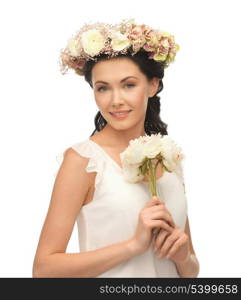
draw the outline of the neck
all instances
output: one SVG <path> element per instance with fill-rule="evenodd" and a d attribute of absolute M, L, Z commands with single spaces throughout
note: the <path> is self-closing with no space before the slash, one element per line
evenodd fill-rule
<path fill-rule="evenodd" d="M 106 125 L 102 131 L 108 139 L 111 144 L 116 144 L 126 146 L 128 145 L 130 140 L 133 139 L 140 138 L 138 137 L 143 136 L 146 134 L 144 129 L 144 125 L 142 128 L 133 128 L 126 130 L 116 130 L 108 124 L 106 124 Z"/>

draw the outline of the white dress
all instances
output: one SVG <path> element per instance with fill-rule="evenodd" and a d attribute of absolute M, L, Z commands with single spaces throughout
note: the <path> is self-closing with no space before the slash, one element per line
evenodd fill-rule
<path fill-rule="evenodd" d="M 131 238 L 136 230 L 139 212 L 151 197 L 148 185 L 148 182 L 130 183 L 126 181 L 123 176 L 121 167 L 113 160 L 101 146 L 88 138 L 81 142 L 72 145 L 71 147 L 83 157 L 90 158 L 86 170 L 88 172 L 97 172 L 95 180 L 95 190 L 93 198 L 88 204 L 82 206 L 76 219 L 78 231 L 79 247 L 80 252 L 88 251 L 104 247 Z M 156 257 L 151 247 L 147 251 L 140 255 L 136 256 L 101 274 L 96 277 L 180 277 L 173 262 L 169 259 Z M 157 181 L 158 194 L 162 200 L 164 200 L 167 208 L 171 213 L 175 223 L 184 231 L 187 214 L 187 205 L 182 167 L 181 164 L 177 171 L 171 173 L 165 172 Z M 64 151 L 55 157 L 60 164 L 63 159 Z"/>

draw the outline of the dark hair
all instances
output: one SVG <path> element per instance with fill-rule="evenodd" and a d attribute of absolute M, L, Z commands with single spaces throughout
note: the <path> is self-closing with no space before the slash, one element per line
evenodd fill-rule
<path fill-rule="evenodd" d="M 148 53 L 145 51 L 138 51 L 135 55 L 131 55 L 128 51 L 127 54 L 120 54 L 114 57 L 127 57 L 131 59 L 138 66 L 140 70 L 147 78 L 148 81 L 155 77 L 159 77 L 159 85 L 157 93 L 152 97 L 149 98 L 147 108 L 146 115 L 144 123 L 144 128 L 147 135 L 161 133 L 161 135 L 168 135 L 167 128 L 168 125 L 161 120 L 160 115 L 160 108 L 161 106 L 160 101 L 160 97 L 156 95 L 163 90 L 163 85 L 162 79 L 164 76 L 164 67 L 162 63 L 148 58 Z M 85 64 L 83 72 L 84 72 L 84 78 L 93 89 L 91 78 L 92 74 L 92 69 L 96 62 L 109 59 L 108 55 L 102 54 L 97 57 L 97 61 L 91 60 L 87 61 Z M 97 131 L 101 131 L 105 126 L 107 122 L 104 118 L 99 111 L 96 115 L 94 121 L 96 127 L 91 136 Z"/>

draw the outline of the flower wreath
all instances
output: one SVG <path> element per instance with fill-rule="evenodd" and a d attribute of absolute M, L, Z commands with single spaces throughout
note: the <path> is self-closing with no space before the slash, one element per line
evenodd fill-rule
<path fill-rule="evenodd" d="M 65 49 L 61 49 L 60 60 L 60 70 L 63 75 L 70 69 L 74 69 L 78 75 L 84 75 L 83 70 L 86 61 L 91 60 L 97 61 L 99 55 L 104 54 L 111 58 L 119 54 L 125 54 L 128 52 L 134 55 L 139 51 L 146 51 L 148 54 L 148 58 L 163 63 L 164 68 L 168 67 L 170 63 L 174 61 L 176 54 L 180 47 L 174 40 L 174 36 L 167 32 L 156 30 L 145 24 L 137 25 L 134 19 L 124 19 L 120 23 L 115 25 L 99 22 L 92 24 L 85 24 L 74 36 L 69 39 Z"/>

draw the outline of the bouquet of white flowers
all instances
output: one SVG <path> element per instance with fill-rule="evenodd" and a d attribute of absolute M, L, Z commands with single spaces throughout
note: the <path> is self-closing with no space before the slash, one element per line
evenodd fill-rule
<path fill-rule="evenodd" d="M 182 151 L 170 137 L 166 135 L 163 136 L 162 137 L 160 133 L 156 134 L 141 136 L 136 139 L 130 140 L 129 146 L 121 153 L 120 152 L 120 157 L 122 162 L 124 177 L 128 182 L 135 183 L 143 180 L 146 175 L 148 180 L 150 191 L 152 196 L 157 196 L 156 181 L 156 171 L 158 164 L 162 164 L 161 165 L 163 171 L 173 172 L 177 167 L 180 162 L 184 157 L 184 154 L 180 152 Z"/>

